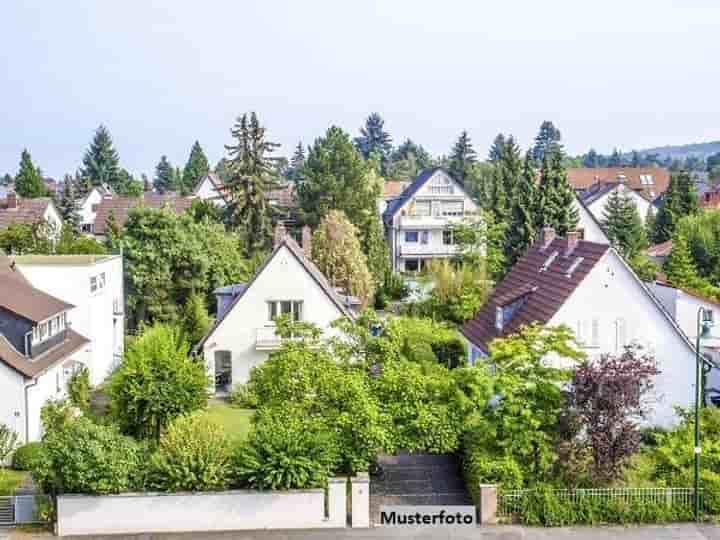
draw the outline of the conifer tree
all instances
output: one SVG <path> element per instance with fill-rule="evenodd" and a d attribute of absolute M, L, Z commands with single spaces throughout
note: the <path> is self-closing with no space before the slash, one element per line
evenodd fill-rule
<path fill-rule="evenodd" d="M 492 162 L 496 162 L 500 160 L 502 156 L 505 143 L 505 138 L 503 134 L 499 133 L 495 138 L 491 147 L 489 151 L 488 157 L 488 161 Z"/>
<path fill-rule="evenodd" d="M 116 190 L 121 179 L 119 174 L 120 170 L 118 154 L 114 147 L 112 139 L 108 130 L 104 125 L 100 125 L 96 131 L 90 146 L 83 158 L 83 167 L 81 171 L 82 176 L 87 177 L 94 186 L 106 184 Z"/>
<path fill-rule="evenodd" d="M 63 183 L 63 187 L 60 198 L 58 202 L 58 209 L 65 225 L 73 230 L 77 230 L 79 226 L 81 218 L 79 212 L 78 198 L 76 194 L 76 186 L 75 181 L 70 175 L 66 175 Z"/>
<path fill-rule="evenodd" d="M 654 206 L 650 205 L 646 213 L 645 220 L 645 230 L 648 241 L 654 241 L 654 235 L 656 219 L 656 214 L 654 210 Z"/>
<path fill-rule="evenodd" d="M 456 180 L 463 184 L 468 176 L 472 166 L 477 160 L 477 154 L 473 147 L 468 133 L 464 129 L 461 133 L 457 141 L 451 150 L 449 167 L 449 171 Z"/>
<path fill-rule="evenodd" d="M 280 145 L 266 140 L 266 129 L 261 126 L 255 112 L 239 117 L 231 130 L 232 136 L 235 140 L 234 144 L 226 145 L 229 156 L 228 177 L 225 183 L 229 200 L 227 211 L 228 221 L 231 227 L 241 230 L 247 238 L 246 253 L 249 257 L 270 247 L 272 238 L 272 215 L 265 194 L 277 186 L 270 154 Z"/>
<path fill-rule="evenodd" d="M 662 243 L 672 238 L 677 224 L 681 218 L 698 212 L 698 199 L 691 176 L 686 170 L 672 173 L 668 187 L 663 197 L 663 203 L 656 217 L 653 238 L 654 243 Z"/>
<path fill-rule="evenodd" d="M 180 185 L 180 190 L 183 195 L 192 193 L 200 179 L 206 176 L 209 171 L 209 164 L 206 156 L 197 139 L 191 149 L 189 157 L 182 174 L 182 181 Z"/>
<path fill-rule="evenodd" d="M 510 222 L 507 233 L 506 244 L 506 259 L 509 265 L 513 265 L 526 251 L 533 242 L 535 237 L 535 203 L 537 196 L 537 189 L 532 154 L 528 151 L 525 157 L 522 174 L 516 188 L 515 194 L 511 202 Z"/>
<path fill-rule="evenodd" d="M 287 176 L 290 181 L 296 184 L 302 183 L 304 179 L 304 168 L 306 159 L 304 146 L 300 140 L 297 145 L 294 153 L 291 159 Z"/>
<path fill-rule="evenodd" d="M 21 197 L 30 198 L 34 198 L 47 196 L 47 190 L 43 181 L 40 170 L 33 163 L 30 153 L 25 148 L 21 154 L 21 158 L 18 172 L 15 178 L 15 192 Z"/>
<path fill-rule="evenodd" d="M 355 139 L 355 144 L 358 150 L 366 160 L 372 157 L 379 160 L 381 167 L 385 166 L 392 150 L 392 139 L 388 132 L 384 129 L 384 121 L 380 115 L 376 112 L 371 114 L 366 120 L 364 127 L 360 128 L 361 136 Z"/>
<path fill-rule="evenodd" d="M 153 187 L 151 182 L 148 177 L 145 173 L 141 173 L 141 179 L 143 186 L 143 191 L 144 193 L 151 192 Z"/>
<path fill-rule="evenodd" d="M 604 211 L 604 224 L 607 235 L 611 243 L 628 261 L 639 255 L 647 245 L 647 237 L 635 203 L 629 193 L 618 188 L 613 191 L 608 198 Z"/>
<path fill-rule="evenodd" d="M 538 134 L 535 139 L 535 144 L 533 148 L 533 158 L 538 163 L 542 163 L 546 155 L 556 152 L 562 152 L 562 147 L 560 143 L 561 139 L 561 134 L 558 128 L 556 128 L 552 122 L 546 120 L 541 125 Z"/>
<path fill-rule="evenodd" d="M 673 236 L 673 244 L 671 252 L 665 264 L 664 269 L 671 284 L 677 287 L 692 287 L 698 280 L 698 273 L 691 254 L 688 241 L 684 234 L 680 233 Z"/>
<path fill-rule="evenodd" d="M 553 227 L 558 234 L 562 236 L 575 229 L 579 221 L 578 211 L 575 205 L 575 193 L 567 178 L 567 174 L 563 166 L 563 154 L 559 151 L 554 151 L 549 153 L 545 153 L 542 163 L 536 210 L 536 228 Z"/>
<path fill-rule="evenodd" d="M 153 183 L 155 188 L 158 193 L 164 193 L 176 190 L 176 175 L 175 170 L 170 163 L 165 155 L 162 155 L 161 158 L 156 167 L 155 177 Z"/>

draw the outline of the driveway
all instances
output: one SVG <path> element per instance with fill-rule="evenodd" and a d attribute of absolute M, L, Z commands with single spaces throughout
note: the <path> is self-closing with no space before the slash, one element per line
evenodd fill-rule
<path fill-rule="evenodd" d="M 720 526 L 708 525 L 678 524 L 665 526 L 617 527 L 529 528 L 505 526 L 474 528 L 425 528 L 403 527 L 364 529 L 293 531 L 273 531 L 213 533 L 162 534 L 127 536 L 101 536 L 65 537 L 74 540 L 330 540 L 339 539 L 378 540 L 390 538 L 432 540 L 616 540 L 720 540 Z M 49 534 L 16 532 L 0 530 L 0 540 L 47 540 L 54 537 Z"/>

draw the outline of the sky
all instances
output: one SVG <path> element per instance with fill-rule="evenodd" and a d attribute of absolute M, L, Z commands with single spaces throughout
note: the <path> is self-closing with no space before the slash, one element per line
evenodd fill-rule
<path fill-rule="evenodd" d="M 213 164 L 223 156 L 234 118 L 246 111 L 257 111 L 270 139 L 282 144 L 279 154 L 290 155 L 299 140 L 307 146 L 334 124 L 355 135 L 370 112 L 380 112 L 396 144 L 409 137 L 437 155 L 447 153 L 460 132 L 466 129 L 482 157 L 497 133 L 513 134 L 524 148 L 530 145 L 542 120 L 552 120 L 561 130 L 567 151 L 576 155 L 593 147 L 602 152 L 720 139 L 719 71 L 720 3 L 716 0 L 432 0 L 204 0 L 124 0 L 120 3 L 97 0 L 1 0 L 0 15 L 0 174 L 17 172 L 21 150 L 26 147 L 46 175 L 58 177 L 76 170 L 98 124 L 105 124 L 111 132 L 124 167 L 135 174 L 151 173 L 162 154 L 182 167 L 196 138 Z"/>

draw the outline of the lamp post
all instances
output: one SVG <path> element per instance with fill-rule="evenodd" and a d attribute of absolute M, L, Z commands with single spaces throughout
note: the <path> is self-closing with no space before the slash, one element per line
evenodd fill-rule
<path fill-rule="evenodd" d="M 699 468 L 700 466 L 700 455 L 701 451 L 700 442 L 700 429 L 699 425 L 700 417 L 700 408 L 704 401 L 703 374 L 705 361 L 700 351 L 701 338 L 708 335 L 711 327 L 714 326 L 713 311 L 700 307 L 697 313 L 696 356 L 696 370 L 694 424 L 694 517 L 697 522 L 700 518 Z"/>

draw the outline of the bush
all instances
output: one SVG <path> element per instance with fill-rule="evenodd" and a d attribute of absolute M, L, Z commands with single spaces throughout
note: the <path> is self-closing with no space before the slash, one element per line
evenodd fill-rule
<path fill-rule="evenodd" d="M 456 368 L 466 363 L 467 352 L 464 343 L 459 337 L 455 337 L 436 341 L 431 344 L 432 349 L 439 362 L 451 369 Z"/>
<path fill-rule="evenodd" d="M 496 484 L 502 489 L 520 489 L 523 485 L 523 476 L 522 469 L 511 456 L 495 457 L 491 456 L 479 449 L 476 449 L 463 457 L 463 476 L 470 492 L 474 496 L 478 495 L 480 484 Z"/>
<path fill-rule="evenodd" d="M 247 383 L 245 384 L 237 384 L 233 386 L 230 398 L 231 403 L 238 407 L 252 409 L 258 408 L 259 400 L 251 384 Z"/>
<path fill-rule="evenodd" d="M 51 494 L 69 493 L 98 494 L 120 493 L 139 489 L 143 487 L 145 455 L 142 448 L 133 440 L 123 436 L 112 426 L 99 425 L 86 418 L 78 418 L 56 428 L 52 428 L 44 437 L 42 459 L 35 463 L 32 470 L 33 476 L 40 484 L 45 492 Z"/>
<path fill-rule="evenodd" d="M 0 423 L 0 465 L 4 464 L 9 456 L 16 448 L 18 441 L 18 434 L 7 425 Z"/>
<path fill-rule="evenodd" d="M 179 491 L 207 491 L 224 489 L 230 482 L 230 447 L 221 427 L 203 416 L 189 415 L 175 419 L 162 436 L 158 448 L 151 458 L 148 479 L 149 486 L 164 491 L 174 492 Z"/>
<path fill-rule="evenodd" d="M 68 383 L 68 397 L 71 403 L 82 411 L 86 412 L 90 409 L 91 388 L 88 368 L 83 366 L 83 367 L 74 373 Z"/>
<path fill-rule="evenodd" d="M 238 448 L 233 458 L 233 475 L 239 487 L 267 490 L 282 490 L 321 487 L 326 485 L 328 477 L 336 468 L 339 458 L 337 443 L 330 427 L 319 417 L 308 416 L 301 410 L 277 410 L 269 409 L 258 412 L 255 427 L 247 441 Z"/>
<path fill-rule="evenodd" d="M 75 417 L 77 412 L 68 401 L 60 399 L 48 399 L 42 407 L 40 415 L 42 425 L 46 432 L 52 429 L 59 429 L 63 427 Z"/>
<path fill-rule="evenodd" d="M 43 450 L 42 443 L 38 442 L 31 442 L 17 448 L 14 453 L 13 457 L 12 466 L 14 470 L 28 471 L 32 470 L 39 464 L 42 459 L 42 454 Z"/>

